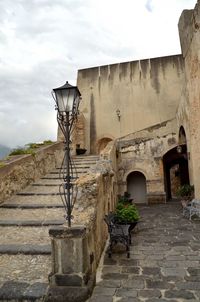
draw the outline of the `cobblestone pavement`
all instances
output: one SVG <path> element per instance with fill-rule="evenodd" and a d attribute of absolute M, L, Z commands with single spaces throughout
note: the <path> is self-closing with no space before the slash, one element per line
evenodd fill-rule
<path fill-rule="evenodd" d="M 200 301 L 200 221 L 196 220 L 191 222 L 182 217 L 182 211 L 179 203 L 172 202 L 164 205 L 140 206 L 140 212 L 142 221 L 135 230 L 132 235 L 132 243 L 131 247 L 130 258 L 126 258 L 126 252 L 122 246 L 114 251 L 111 260 L 106 253 L 99 265 L 97 283 L 92 295 L 88 302 L 113 302 L 117 301 L 124 302 L 149 301 L 147 302 L 160 301 Z"/>

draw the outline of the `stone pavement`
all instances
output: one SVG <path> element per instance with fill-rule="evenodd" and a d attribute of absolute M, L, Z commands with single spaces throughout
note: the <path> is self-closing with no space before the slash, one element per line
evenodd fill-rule
<path fill-rule="evenodd" d="M 126 258 L 126 253 L 123 246 L 119 247 L 112 255 L 111 260 L 106 253 L 99 266 L 97 277 L 97 283 L 92 295 L 88 302 L 113 302 L 117 301 L 124 302 L 149 301 L 147 302 L 166 301 L 200 301 L 200 221 L 190 221 L 182 217 L 182 212 L 180 204 L 176 202 L 170 202 L 164 205 L 140 206 L 140 212 L 142 221 L 135 230 L 132 235 L 132 244 L 130 254 L 130 259 Z"/>

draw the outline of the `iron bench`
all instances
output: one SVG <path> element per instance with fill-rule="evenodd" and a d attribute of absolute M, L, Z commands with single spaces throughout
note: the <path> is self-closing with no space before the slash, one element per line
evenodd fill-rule
<path fill-rule="evenodd" d="M 191 220 L 193 216 L 198 216 L 200 219 L 200 200 L 196 199 L 193 199 L 192 201 L 188 203 L 183 203 L 182 201 L 183 211 L 183 216 L 187 218 L 189 218 L 189 220 Z"/>
<path fill-rule="evenodd" d="M 115 217 L 114 213 L 109 213 L 107 216 L 106 214 L 104 220 L 106 223 L 108 228 L 109 236 L 109 245 L 108 252 L 109 258 L 111 257 L 113 246 L 118 243 L 123 243 L 121 244 L 125 245 L 127 253 L 127 258 L 131 257 L 130 256 L 131 233 L 131 231 L 133 228 L 132 224 L 120 224 L 115 221 Z M 135 225 L 137 224 L 136 222 Z"/>

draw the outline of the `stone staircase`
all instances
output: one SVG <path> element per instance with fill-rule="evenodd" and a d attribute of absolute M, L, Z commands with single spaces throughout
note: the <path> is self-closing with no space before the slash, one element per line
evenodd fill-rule
<path fill-rule="evenodd" d="M 8 200 L 0 205 L 0 301 L 42 301 L 48 286 L 48 275 L 51 271 L 51 249 L 50 240 L 48 232 L 49 227 L 55 225 L 62 225 L 64 222 L 64 209 L 58 191 L 58 185 L 62 182 L 59 178 L 59 169 L 55 169 L 34 183 L 25 188 L 23 191 L 13 196 Z M 95 164 L 98 159 L 96 156 L 76 156 L 74 160 L 79 177 L 85 173 Z"/>

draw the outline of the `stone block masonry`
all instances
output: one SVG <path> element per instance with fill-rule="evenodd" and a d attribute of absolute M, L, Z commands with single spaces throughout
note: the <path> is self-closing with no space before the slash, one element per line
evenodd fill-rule
<path fill-rule="evenodd" d="M 57 166 L 58 167 L 60 166 L 63 155 L 63 143 L 56 143 L 50 146 L 43 147 L 37 151 L 34 155 L 23 155 L 11 157 L 11 159 L 5 162 L 5 166 L 0 168 L 0 203 L 1 203 L 14 194 L 25 188 L 28 185 L 38 179 Z"/>

